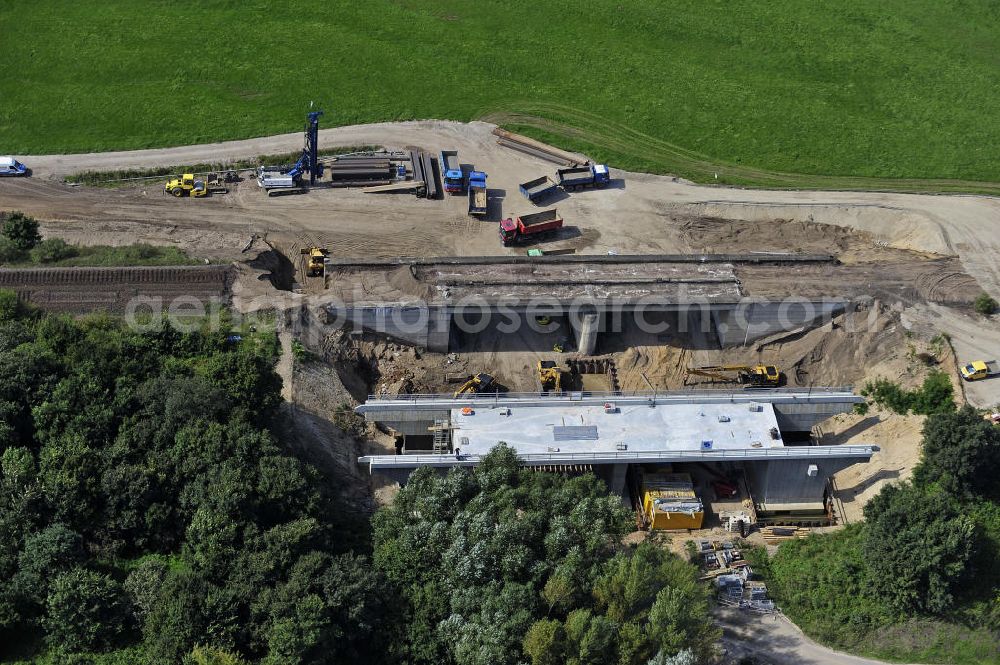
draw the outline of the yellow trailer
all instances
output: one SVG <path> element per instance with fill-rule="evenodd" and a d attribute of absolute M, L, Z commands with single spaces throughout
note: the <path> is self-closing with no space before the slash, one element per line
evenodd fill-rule
<path fill-rule="evenodd" d="M 704 516 L 703 504 L 695 492 L 690 476 L 686 474 L 649 474 L 643 476 L 642 489 L 643 510 L 649 529 L 660 530 L 677 530 L 701 528 Z"/>

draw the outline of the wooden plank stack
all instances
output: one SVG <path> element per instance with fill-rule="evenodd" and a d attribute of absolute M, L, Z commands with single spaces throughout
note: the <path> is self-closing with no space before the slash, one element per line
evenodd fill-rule
<path fill-rule="evenodd" d="M 778 544 L 785 541 L 806 538 L 810 533 L 810 529 L 803 527 L 766 526 L 760 530 L 767 544 Z"/>

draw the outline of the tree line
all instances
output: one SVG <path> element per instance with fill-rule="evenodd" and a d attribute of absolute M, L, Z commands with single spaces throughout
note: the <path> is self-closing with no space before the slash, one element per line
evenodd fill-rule
<path fill-rule="evenodd" d="M 708 659 L 717 636 L 708 617 L 708 599 L 693 567 L 655 546 L 623 547 L 629 515 L 593 475 L 569 478 L 520 470 L 512 449 L 500 447 L 475 471 L 455 470 L 445 475 L 422 469 L 372 521 L 352 513 L 336 499 L 335 482 L 282 443 L 281 381 L 273 369 L 278 349 L 273 331 L 247 332 L 237 341 L 227 330 L 182 332 L 168 326 L 137 333 L 111 317 L 42 316 L 21 304 L 13 293 L 0 291 L 0 460 L 0 661 L 98 665 L 183 663 L 192 665 L 329 663 L 498 664 L 696 663 Z"/>

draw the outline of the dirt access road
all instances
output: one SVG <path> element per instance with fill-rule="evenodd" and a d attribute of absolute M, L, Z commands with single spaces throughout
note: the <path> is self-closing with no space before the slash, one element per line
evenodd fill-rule
<path fill-rule="evenodd" d="M 783 615 L 758 616 L 727 608 L 719 608 L 716 613 L 724 632 L 721 642 L 729 657 L 737 658 L 757 656 L 770 665 L 884 665 L 883 661 L 869 659 L 838 652 L 813 642 Z"/>
<path fill-rule="evenodd" d="M 555 196 L 545 207 L 558 206 L 570 224 L 588 220 L 602 225 L 603 218 L 614 218 L 614 235 L 594 244 L 594 250 L 644 248 L 651 252 L 669 246 L 670 230 L 661 226 L 658 233 L 644 233 L 679 212 L 743 220 L 797 220 L 852 227 L 869 233 L 889 246 L 960 257 L 967 270 L 993 295 L 1000 299 L 1000 268 L 995 260 L 1000 247 L 1000 199 L 980 196 L 899 194 L 875 192 L 832 192 L 753 190 L 696 185 L 678 178 L 614 171 L 615 181 L 610 191 L 581 192 L 570 197 Z M 491 207 L 490 219 L 533 208 L 517 193 L 517 183 L 555 169 L 547 162 L 497 146 L 491 124 L 422 121 L 352 126 L 320 130 L 321 147 L 380 145 L 397 148 L 420 147 L 435 153 L 446 146 L 457 149 L 462 162 L 488 172 L 491 195 L 497 205 Z M 54 180 L 82 170 L 109 170 L 117 168 L 164 166 L 242 158 L 295 151 L 303 145 L 301 132 L 215 144 L 135 151 L 26 157 L 38 179 Z M 343 209 L 335 206 L 329 213 L 368 212 L 358 201 L 397 199 L 391 205 L 379 204 L 380 208 L 393 208 L 401 201 L 414 204 L 401 207 L 427 213 L 425 204 L 400 195 L 370 195 L 336 190 L 328 193 L 345 200 Z M 283 212 L 294 197 L 266 200 L 265 210 Z M 455 207 L 449 206 L 431 216 L 449 216 Z M 504 253 L 496 244 L 490 243 L 491 254 Z M 300 221 L 308 228 L 308 219 Z"/>
<path fill-rule="evenodd" d="M 236 258 L 250 233 L 267 233 L 270 240 L 290 254 L 307 245 L 322 244 L 338 256 L 514 255 L 525 250 L 503 248 L 496 238 L 496 221 L 502 217 L 537 209 L 518 195 L 517 183 L 554 171 L 554 165 L 496 145 L 491 124 L 420 121 L 324 129 L 320 133 L 320 147 L 381 145 L 392 148 L 457 149 L 462 163 L 489 173 L 490 211 L 486 220 L 469 219 L 462 197 L 427 202 L 408 195 L 364 194 L 357 190 L 316 189 L 304 196 L 264 198 L 252 182 L 243 182 L 230 194 L 205 200 L 174 199 L 162 194 L 160 180 L 115 190 L 66 187 L 60 178 L 73 172 L 131 167 L 168 166 L 296 151 L 302 144 L 301 133 L 215 144 L 130 152 L 24 157 L 36 176 L 28 180 L 0 180 L 0 209 L 21 209 L 43 220 L 43 230 L 75 242 L 116 244 L 139 241 L 175 245 L 205 258 Z M 963 268 L 988 292 L 1000 300 L 1000 268 L 995 260 L 1000 249 L 1000 200 L 991 197 L 917 195 L 882 193 L 748 190 L 696 185 L 680 179 L 612 170 L 614 181 L 608 189 L 555 195 L 544 207 L 557 207 L 568 225 L 561 236 L 547 247 L 573 248 L 577 253 L 681 253 L 718 251 L 711 236 L 684 233 L 691 219 L 712 218 L 755 224 L 758 231 L 739 237 L 743 251 L 815 248 L 808 229 L 814 222 L 864 231 L 873 249 L 887 247 L 958 257 Z M 958 354 L 975 353 L 977 357 L 1000 357 L 1000 329 L 992 322 L 966 317 L 944 308 L 912 318 L 952 335 Z M 979 405 L 1000 403 L 999 381 L 968 385 L 968 396 Z M 777 219 L 800 224 L 797 230 L 785 223 L 779 238 L 768 230 Z"/>

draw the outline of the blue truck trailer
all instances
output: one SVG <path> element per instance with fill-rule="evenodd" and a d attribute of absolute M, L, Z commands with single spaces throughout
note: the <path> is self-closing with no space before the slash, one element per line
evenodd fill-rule
<path fill-rule="evenodd" d="M 567 191 L 582 189 L 588 187 L 605 187 L 611 179 L 607 165 L 599 164 L 592 164 L 583 166 L 560 169 L 557 172 L 558 185 Z"/>
<path fill-rule="evenodd" d="M 542 176 L 519 185 L 519 192 L 526 198 L 533 203 L 542 200 L 554 192 L 558 187 L 557 183 L 547 176 Z"/>
<path fill-rule="evenodd" d="M 457 194 L 462 193 L 465 189 L 465 181 L 456 150 L 442 150 L 440 154 L 440 158 L 439 167 L 441 172 L 445 192 L 452 194 Z"/>
<path fill-rule="evenodd" d="M 486 216 L 488 207 L 487 182 L 487 174 L 480 171 L 473 171 L 469 174 L 468 183 L 468 214 L 474 216 Z"/>

